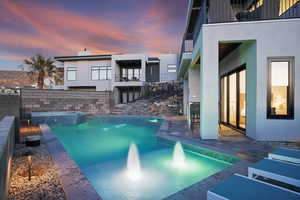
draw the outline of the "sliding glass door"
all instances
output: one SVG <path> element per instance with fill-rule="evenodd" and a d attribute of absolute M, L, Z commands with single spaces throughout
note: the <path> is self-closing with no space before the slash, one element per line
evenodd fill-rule
<path fill-rule="evenodd" d="M 243 130 L 246 128 L 246 73 L 245 66 L 243 66 L 229 73 L 228 73 L 221 77 L 221 93 L 220 97 L 221 105 L 220 111 L 221 109 L 220 121 L 224 124 L 236 128 Z"/>
<path fill-rule="evenodd" d="M 247 71 L 243 70 L 239 72 L 239 105 L 239 127 L 243 128 L 244 130 L 246 127 L 246 72 Z"/>
<path fill-rule="evenodd" d="M 236 73 L 229 75 L 229 121 L 228 121 L 230 125 L 235 126 L 237 125 L 237 90 L 237 78 Z"/>

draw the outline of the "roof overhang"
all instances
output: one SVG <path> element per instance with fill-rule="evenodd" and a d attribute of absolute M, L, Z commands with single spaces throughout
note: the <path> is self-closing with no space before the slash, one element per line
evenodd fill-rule
<path fill-rule="evenodd" d="M 192 57 L 192 52 L 184 52 L 182 55 L 182 57 L 180 62 L 179 71 L 179 75 L 180 77 L 184 77 L 184 76 L 186 73 L 190 65 Z"/>
<path fill-rule="evenodd" d="M 89 55 L 87 56 L 60 56 L 54 57 L 55 60 L 63 62 L 68 61 L 72 61 L 89 60 L 109 60 L 111 59 L 111 55 Z"/>

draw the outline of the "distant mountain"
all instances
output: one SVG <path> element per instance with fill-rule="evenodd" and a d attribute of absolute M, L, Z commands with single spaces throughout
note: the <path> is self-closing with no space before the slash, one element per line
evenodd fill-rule
<path fill-rule="evenodd" d="M 0 70 L 0 87 L 11 88 L 21 87 L 19 88 L 27 87 L 32 87 L 34 84 L 35 86 L 34 77 L 29 76 L 28 72 L 22 71 L 12 71 Z"/>

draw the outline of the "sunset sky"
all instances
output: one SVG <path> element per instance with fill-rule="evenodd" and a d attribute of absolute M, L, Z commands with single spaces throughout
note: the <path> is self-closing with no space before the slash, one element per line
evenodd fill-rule
<path fill-rule="evenodd" d="M 39 53 L 45 56 L 52 56 L 75 55 L 81 49 L 86 48 L 94 54 L 111 53 L 148 53 L 152 55 L 169 52 L 177 52 L 180 46 L 185 23 L 185 19 L 188 0 L 47 0 L 0 0 L 0 69 L 12 70 L 16 70 L 23 60 Z"/>

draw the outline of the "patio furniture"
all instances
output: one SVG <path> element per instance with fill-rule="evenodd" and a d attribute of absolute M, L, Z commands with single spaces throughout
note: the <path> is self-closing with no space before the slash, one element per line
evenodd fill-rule
<path fill-rule="evenodd" d="M 212 189 L 207 192 L 207 199 L 210 200 L 253 200 L 257 199 L 262 200 L 288 200 L 286 199 L 293 200 L 300 200 L 300 194 L 296 192 L 292 191 L 276 186 L 254 179 L 236 174 L 235 174 L 216 187 Z"/>
<path fill-rule="evenodd" d="M 280 161 L 277 161 L 269 159 L 264 159 L 259 162 L 249 167 L 248 168 L 248 176 L 251 178 L 256 176 L 260 176 L 277 181 L 288 184 L 293 186 L 300 187 L 300 166 L 295 164 L 288 163 Z"/>
<path fill-rule="evenodd" d="M 268 154 L 268 158 L 276 160 L 279 160 L 293 163 L 298 164 L 300 164 L 300 150 L 295 150 L 283 148 L 279 148 L 273 152 Z"/>

